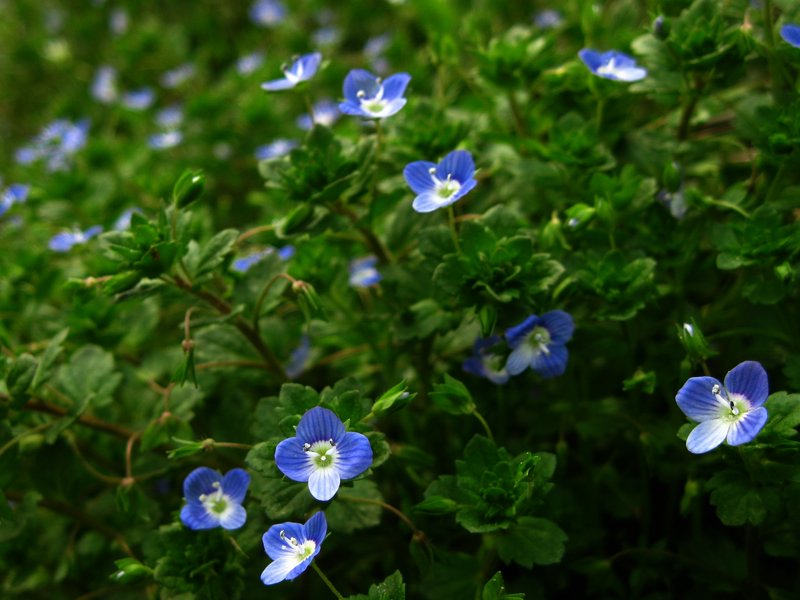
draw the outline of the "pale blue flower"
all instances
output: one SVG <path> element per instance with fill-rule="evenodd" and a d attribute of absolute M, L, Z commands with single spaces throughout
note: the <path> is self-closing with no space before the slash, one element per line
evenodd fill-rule
<path fill-rule="evenodd" d="M 408 164 L 404 169 L 403 174 L 406 181 L 411 188 L 417 195 L 413 202 L 412 207 L 416 212 L 427 213 L 454 203 L 474 188 L 477 182 L 474 178 L 475 167 L 471 154 L 463 149 L 450 152 L 438 165 L 427 161 L 418 161 Z"/>
<path fill-rule="evenodd" d="M 320 28 L 312 36 L 312 40 L 316 46 L 330 46 L 336 44 L 339 40 L 341 36 L 341 31 L 338 27 L 331 25 Z"/>
<path fill-rule="evenodd" d="M 691 432 L 686 441 L 687 449 L 694 454 L 704 453 L 714 449 L 724 441 L 733 446 L 744 444 L 753 440 L 767 421 L 767 409 L 763 406 L 769 394 L 767 373 L 759 362 L 745 361 L 727 373 L 723 386 L 716 378 L 708 376 L 690 378 L 676 395 L 676 402 L 687 417 L 699 423 Z"/>
<path fill-rule="evenodd" d="M 273 561 L 264 570 L 261 575 L 262 582 L 266 585 L 272 585 L 285 580 L 293 580 L 305 571 L 319 552 L 327 532 L 327 523 L 324 513 L 321 511 L 316 513 L 304 524 L 289 522 L 273 525 L 263 536 L 262 541 L 266 553 Z"/>
<path fill-rule="evenodd" d="M 319 68 L 322 60 L 322 55 L 318 52 L 314 52 L 299 57 L 290 65 L 283 68 L 284 78 L 267 82 L 261 85 L 262 89 L 269 91 L 278 91 L 292 88 L 304 81 L 308 80 L 314 76 Z"/>
<path fill-rule="evenodd" d="M 181 521 L 189 528 L 195 530 L 202 530 L 220 527 L 229 530 L 237 529 L 243 526 L 246 520 L 246 512 L 242 505 L 250 482 L 250 475 L 242 469 L 236 468 L 227 472 L 224 477 L 218 471 L 205 467 L 199 467 L 191 472 L 184 481 L 183 490 L 186 503 L 183 507 L 180 514 Z"/>
<path fill-rule="evenodd" d="M 249 75 L 259 69 L 263 64 L 265 60 L 265 54 L 262 52 L 255 52 L 241 57 L 237 60 L 236 67 L 239 74 L 243 76 Z"/>
<path fill-rule="evenodd" d="M 41 160 L 45 162 L 48 171 L 64 171 L 70 166 L 71 157 L 86 144 L 89 122 L 85 119 L 74 123 L 65 119 L 59 119 L 48 124 L 36 138 L 27 146 L 18 149 L 14 155 L 19 164 L 29 164 Z"/>
<path fill-rule="evenodd" d="M 4 214 L 15 204 L 26 202 L 30 189 L 30 185 L 24 184 L 12 184 L 5 189 L 0 196 L 0 217 Z"/>
<path fill-rule="evenodd" d="M 383 118 L 394 115 L 405 106 L 407 101 L 404 94 L 411 77 L 405 73 L 394 74 L 384 81 L 368 71 L 361 69 L 354 69 L 349 72 L 344 81 L 343 88 L 344 101 L 338 105 L 342 113 L 372 119 Z"/>
<path fill-rule="evenodd" d="M 599 77 L 611 80 L 629 82 L 639 81 L 647 76 L 647 70 L 637 65 L 635 59 L 621 52 L 614 50 L 603 52 L 585 48 L 579 51 L 579 57 L 593 74 Z"/>
<path fill-rule="evenodd" d="M 480 338 L 474 343 L 473 351 L 473 355 L 462 363 L 462 369 L 466 372 L 485 378 L 496 384 L 502 385 L 508 381 L 510 376 L 505 367 L 502 367 L 503 358 L 499 355 L 487 351 L 501 342 L 500 336 L 492 336 L 486 339 Z"/>
<path fill-rule="evenodd" d="M 305 370 L 307 366 L 311 351 L 311 344 L 310 337 L 304 334 L 301 338 L 300 342 L 296 348 L 291 353 L 289 360 L 284 369 L 286 376 L 290 379 L 295 379 L 301 375 Z"/>
<path fill-rule="evenodd" d="M 101 233 L 104 229 L 100 226 L 94 226 L 84 231 L 77 229 L 70 230 L 61 232 L 52 237 L 48 245 L 51 250 L 57 252 L 68 252 L 74 246 L 84 244 L 93 237 Z"/>
<path fill-rule="evenodd" d="M 112 67 L 107 65 L 99 68 L 96 73 L 91 88 L 92 96 L 99 102 L 106 104 L 112 103 L 118 98 L 117 79 L 117 71 Z"/>
<path fill-rule="evenodd" d="M 298 146 L 298 142 L 294 140 L 284 139 L 277 139 L 270 143 L 256 148 L 255 153 L 255 157 L 259 160 L 265 160 L 277 158 L 285 155 Z"/>
<path fill-rule="evenodd" d="M 183 140 L 183 135 L 180 131 L 174 130 L 153 134 L 148 137 L 148 144 L 150 148 L 158 150 L 173 148 L 180 144 Z"/>
<path fill-rule="evenodd" d="M 278 24 L 283 21 L 286 15 L 286 7 L 278 0 L 258 0 L 251 5 L 249 13 L 251 20 L 257 25 L 266 27 Z"/>
<path fill-rule="evenodd" d="M 231 270 L 241 273 L 247 272 L 251 267 L 265 259 L 268 256 L 276 251 L 276 248 L 270 247 L 260 250 L 234 260 L 231 266 Z M 287 245 L 277 250 L 279 258 L 285 261 L 291 258 L 294 254 L 294 246 Z"/>
<path fill-rule="evenodd" d="M 113 229 L 118 231 L 125 230 L 129 229 L 131 224 L 132 217 L 134 213 L 142 213 L 141 209 L 137 208 L 129 208 L 124 211 L 120 215 L 116 220 L 113 225 Z"/>
<path fill-rule="evenodd" d="M 293 481 L 308 482 L 311 495 L 319 501 L 328 501 L 336 494 L 342 480 L 353 479 L 371 466 L 373 455 L 369 440 L 362 434 L 355 432 L 346 432 L 345 427 L 341 420 L 330 410 L 317 406 L 306 412 L 301 419 L 296 429 L 297 436 L 281 441 L 275 452 L 275 461 L 279 470 Z"/>
<path fill-rule="evenodd" d="M 545 9 L 537 12 L 534 16 L 534 24 L 541 29 L 548 29 L 558 27 L 563 21 L 563 16 L 559 11 L 552 9 Z"/>
<path fill-rule="evenodd" d="M 131 110 L 140 111 L 146 110 L 152 106 L 155 100 L 155 93 L 153 89 L 149 87 L 144 87 L 139 89 L 123 93 L 121 100 L 122 105 Z"/>
<path fill-rule="evenodd" d="M 160 82 L 163 87 L 169 89 L 173 89 L 178 87 L 193 77 L 194 77 L 197 71 L 195 65 L 191 63 L 184 63 L 184 64 L 165 72 L 161 75 Z"/>
<path fill-rule="evenodd" d="M 382 276 L 375 267 L 377 259 L 374 255 L 352 261 L 349 265 L 349 284 L 353 287 L 369 287 L 378 283 L 382 280 Z"/>
<path fill-rule="evenodd" d="M 123 34 L 128 30 L 129 22 L 128 14 L 126 10 L 119 8 L 115 8 L 111 13 L 109 19 L 109 26 L 112 33 L 118 36 Z"/>
<path fill-rule="evenodd" d="M 788 43 L 796 48 L 800 48 L 800 25 L 792 24 L 786 24 L 781 27 L 780 32 L 781 37 Z"/>
<path fill-rule="evenodd" d="M 183 110 L 181 105 L 176 104 L 165 108 L 157 112 L 155 119 L 156 124 L 160 127 L 168 130 L 176 128 L 183 122 Z"/>
<path fill-rule="evenodd" d="M 565 372 L 569 354 L 565 345 L 571 338 L 574 331 L 574 322 L 569 314 L 560 310 L 554 310 L 540 316 L 532 315 L 519 324 L 507 330 L 505 336 L 512 351 L 506 362 L 506 369 L 510 375 L 517 375 L 529 367 L 545 378 L 549 378 L 561 375 Z"/>
<path fill-rule="evenodd" d="M 331 126 L 338 120 L 341 114 L 338 108 L 338 104 L 332 100 L 328 99 L 322 99 L 314 104 L 312 108 L 313 115 L 305 114 L 297 118 L 296 122 L 299 128 L 305 130 L 310 130 L 314 124 L 318 124 L 326 126 Z"/>

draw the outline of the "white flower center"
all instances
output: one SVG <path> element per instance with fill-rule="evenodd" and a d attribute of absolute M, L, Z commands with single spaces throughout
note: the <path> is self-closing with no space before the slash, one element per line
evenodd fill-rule
<path fill-rule="evenodd" d="M 607 64 L 600 66 L 597 70 L 597 74 L 615 74 L 617 69 L 616 66 L 615 59 L 611 58 Z"/>
<path fill-rule="evenodd" d="M 384 92 L 384 88 L 379 79 L 377 80 L 379 87 L 374 97 L 368 98 L 364 90 L 359 90 L 356 95 L 360 102 L 360 106 L 363 110 L 372 114 L 377 114 L 384 110 L 389 103 L 387 100 L 383 98 Z"/>
<path fill-rule="evenodd" d="M 545 327 L 537 326 L 532 332 L 530 338 L 533 346 L 538 349 L 538 352 L 548 355 L 550 352 L 548 345 L 551 341 L 550 333 Z"/>
<path fill-rule="evenodd" d="M 335 462 L 338 452 L 333 439 L 316 441 L 313 444 L 305 443 L 303 449 L 306 455 L 312 463 L 319 468 L 330 468 Z"/>
<path fill-rule="evenodd" d="M 316 543 L 312 540 L 307 540 L 301 545 L 296 538 L 286 536 L 284 530 L 281 530 L 279 536 L 286 545 L 284 548 L 293 551 L 298 564 L 311 556 L 316 548 Z"/>
<path fill-rule="evenodd" d="M 199 498 L 205 508 L 209 513 L 219 517 L 227 510 L 231 502 L 229 497 L 223 493 L 220 482 L 214 482 L 212 485 L 216 491 L 210 494 L 202 494 Z"/>
<path fill-rule="evenodd" d="M 434 191 L 440 198 L 447 199 L 451 197 L 459 191 L 461 187 L 461 183 L 456 180 L 452 179 L 452 174 L 448 173 L 445 179 L 441 180 L 435 175 L 436 171 L 435 167 L 430 167 L 429 173 L 434 183 Z"/>
<path fill-rule="evenodd" d="M 715 397 L 720 406 L 725 408 L 725 414 L 729 411 L 729 415 L 733 417 L 738 417 L 743 409 L 746 413 L 747 408 L 744 404 L 744 399 L 739 395 L 732 395 L 726 399 L 722 394 L 721 388 L 717 383 L 712 386 L 711 392 Z"/>
<path fill-rule="evenodd" d="M 298 62 L 288 67 L 284 68 L 283 70 L 285 78 L 289 81 L 296 84 L 300 81 L 304 70 L 302 62 Z"/>

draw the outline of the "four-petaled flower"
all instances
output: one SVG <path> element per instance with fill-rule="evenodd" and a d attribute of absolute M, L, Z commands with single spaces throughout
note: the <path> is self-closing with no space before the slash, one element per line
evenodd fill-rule
<path fill-rule="evenodd" d="M 77 229 L 61 232 L 52 237 L 49 243 L 49 248 L 54 251 L 59 252 L 68 252 L 73 246 L 83 244 L 93 237 L 99 234 L 103 231 L 103 227 L 98 225 L 90 228 L 84 231 Z"/>
<path fill-rule="evenodd" d="M 417 195 L 413 202 L 412 207 L 416 212 L 427 213 L 454 203 L 474 188 L 477 182 L 474 178 L 475 167 L 471 154 L 464 150 L 457 150 L 449 153 L 438 165 L 427 161 L 416 161 L 409 164 L 404 168 L 403 174 L 408 184 Z"/>
<path fill-rule="evenodd" d="M 786 42 L 795 47 L 800 48 L 800 25 L 794 24 L 784 24 L 780 30 L 780 35 Z"/>
<path fill-rule="evenodd" d="M 261 86 L 265 91 L 278 91 L 292 88 L 301 82 L 306 81 L 315 75 L 320 65 L 323 56 L 318 51 L 300 56 L 290 65 L 283 68 L 284 78 L 263 83 Z"/>
<path fill-rule="evenodd" d="M 405 73 L 394 74 L 384 80 L 363 69 L 354 69 L 349 72 L 344 81 L 343 88 L 344 101 L 338 105 L 341 112 L 350 115 L 373 119 L 379 119 L 394 115 L 403 108 L 407 101 L 403 96 L 411 77 Z"/>
<path fill-rule="evenodd" d="M 344 424 L 332 411 L 321 407 L 314 407 L 303 415 L 296 429 L 296 436 L 282 441 L 277 447 L 275 453 L 276 464 L 280 471 L 290 479 L 300 482 L 308 482 L 311 495 L 317 500 L 328 501 L 337 493 L 341 480 L 349 480 L 364 472 L 372 463 L 373 454 L 368 439 L 364 435 L 354 432 L 346 432 Z"/>
<path fill-rule="evenodd" d="M 675 401 L 686 416 L 700 424 L 691 431 L 686 441 L 687 449 L 694 454 L 705 453 L 717 447 L 725 440 L 732 446 L 744 444 L 754 439 L 767 421 L 767 410 L 763 405 L 768 395 L 768 383 L 767 374 L 760 363 L 753 361 L 744 361 L 727 373 L 723 385 L 715 378 L 708 376 L 690 378 L 678 392 Z"/>
<path fill-rule="evenodd" d="M 301 130 L 309 130 L 313 128 L 314 124 L 319 124 L 328 127 L 334 124 L 340 118 L 341 114 L 338 109 L 338 105 L 333 100 L 327 99 L 322 99 L 313 105 L 311 114 L 305 114 L 300 116 L 296 119 L 296 123 Z"/>
<path fill-rule="evenodd" d="M 266 585 L 271 585 L 286 580 L 293 580 L 305 571 L 319 552 L 327 531 L 327 521 L 322 511 L 316 513 L 304 524 L 289 522 L 273 525 L 263 536 L 262 540 L 266 553 L 273 561 L 264 570 L 261 575 L 262 582 Z"/>
<path fill-rule="evenodd" d="M 585 48 L 579 51 L 579 57 L 594 75 L 611 80 L 629 82 L 639 81 L 647 76 L 647 70 L 638 66 L 634 59 L 626 54 L 615 50 L 603 52 Z"/>
<path fill-rule="evenodd" d="M 246 511 L 242 506 L 250 480 L 248 473 L 242 469 L 236 468 L 227 472 L 224 477 L 218 471 L 205 467 L 199 467 L 190 473 L 184 481 L 183 490 L 187 504 L 183 506 L 180 515 L 181 520 L 189 529 L 202 530 L 220 526 L 229 530 L 240 528 L 246 522 Z"/>
<path fill-rule="evenodd" d="M 378 259 L 374 256 L 369 256 L 364 258 L 353 260 L 349 265 L 349 284 L 354 287 L 368 287 L 376 284 L 382 280 L 382 274 L 374 267 Z"/>
<path fill-rule="evenodd" d="M 509 374 L 505 367 L 501 368 L 502 357 L 487 351 L 500 342 L 500 336 L 492 336 L 488 338 L 480 338 L 475 341 L 473 349 L 473 355 L 465 361 L 462 366 L 464 371 L 479 376 L 484 377 L 496 384 L 505 384 L 509 378 Z"/>
<path fill-rule="evenodd" d="M 574 329 L 573 319 L 568 313 L 556 309 L 540 316 L 532 315 L 519 324 L 507 330 L 505 336 L 512 350 L 506 364 L 506 369 L 510 375 L 517 375 L 529 366 L 543 377 L 550 378 L 564 374 L 568 358 L 568 353 L 565 344 L 572 336 Z"/>

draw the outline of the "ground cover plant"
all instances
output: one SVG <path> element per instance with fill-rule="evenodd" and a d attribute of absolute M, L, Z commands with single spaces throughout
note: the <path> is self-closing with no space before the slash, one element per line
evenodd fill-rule
<path fill-rule="evenodd" d="M 3 598 L 253 598 L 448 599 L 798 597 L 800 546 L 800 306 L 797 299 L 800 239 L 800 6 L 791 0 L 628 0 L 560 3 L 447 0 L 174 2 L 103 0 L 0 0 L 0 593 Z"/>

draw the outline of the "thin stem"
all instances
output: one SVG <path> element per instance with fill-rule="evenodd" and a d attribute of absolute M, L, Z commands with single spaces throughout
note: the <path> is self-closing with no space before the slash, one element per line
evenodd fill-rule
<path fill-rule="evenodd" d="M 333 584 L 324 574 L 315 562 L 311 562 L 312 567 L 317 573 L 322 580 L 338 600 L 345 600 L 343 595 L 337 590 Z"/>
<path fill-rule="evenodd" d="M 340 499 L 352 502 L 376 505 L 394 514 L 399 518 L 411 529 L 415 536 L 419 536 L 424 538 L 424 532 L 418 529 L 408 516 L 399 509 L 383 501 L 366 498 L 355 497 L 340 493 L 337 497 Z"/>
<path fill-rule="evenodd" d="M 135 481 L 133 477 L 132 470 L 132 454 L 133 446 L 137 440 L 141 436 L 141 432 L 134 432 L 128 439 L 126 446 L 125 456 L 126 474 L 125 480 L 131 482 Z"/>
<path fill-rule="evenodd" d="M 598 97 L 596 104 L 596 111 L 595 115 L 597 131 L 599 136 L 602 129 L 603 119 L 604 118 L 605 100 L 603 97 Z"/>
<path fill-rule="evenodd" d="M 366 244 L 382 264 L 392 262 L 392 257 L 389 251 L 371 229 L 363 225 L 358 222 L 358 216 L 350 209 L 338 203 L 329 206 L 330 210 L 346 217 L 350 220 L 359 232 Z"/>
<path fill-rule="evenodd" d="M 8 450 L 20 441 L 27 436 L 47 429 L 53 425 L 53 422 L 47 422 L 40 425 L 31 429 L 25 431 L 12 438 L 12 439 L 0 448 L 0 457 Z"/>
<path fill-rule="evenodd" d="M 68 438 L 68 444 L 72 449 L 79 461 L 89 473 L 99 480 L 109 484 L 116 485 L 120 484 L 123 480 L 122 478 L 114 476 L 109 476 L 101 473 L 90 464 L 83 455 L 74 440 Z"/>
<path fill-rule="evenodd" d="M 231 448 L 247 450 L 251 450 L 254 446 L 249 444 L 245 444 L 232 442 L 218 442 L 214 441 L 213 445 L 214 447 Z"/>
<path fill-rule="evenodd" d="M 684 106 L 681 115 L 679 125 L 677 131 L 677 138 L 680 142 L 686 140 L 688 136 L 690 122 L 700 98 L 700 90 L 696 88 L 690 91 L 691 95 L 689 101 Z"/>
<path fill-rule="evenodd" d="M 523 117 L 522 112 L 513 90 L 509 90 L 507 96 L 516 132 L 521 137 L 527 137 L 527 128 Z"/>
<path fill-rule="evenodd" d="M 257 360 L 249 360 L 244 359 L 240 360 L 228 360 L 214 361 L 197 364 L 195 368 L 198 371 L 221 367 L 243 367 L 259 369 L 268 371 L 271 370 L 270 365 Z"/>
<path fill-rule="evenodd" d="M 481 414 L 477 410 L 473 410 L 472 413 L 481 424 L 485 431 L 489 440 L 493 441 L 494 439 L 490 428 L 487 422 Z"/>
<path fill-rule="evenodd" d="M 260 233 L 271 231 L 275 230 L 275 226 L 270 224 L 256 227 L 244 232 L 239 236 L 237 240 L 237 244 L 240 244 L 246 240 Z"/>
<path fill-rule="evenodd" d="M 255 307 L 252 322 L 253 328 L 258 331 L 260 317 L 263 305 L 269 292 L 274 284 L 280 279 L 284 279 L 294 284 L 297 280 L 286 273 L 279 273 L 270 279 L 270 281 L 266 284 L 258 298 Z"/>
<path fill-rule="evenodd" d="M 458 237 L 458 233 L 456 227 L 455 218 L 455 214 L 454 209 L 452 204 L 448 206 L 448 218 L 450 231 L 453 242 L 456 250 L 458 254 L 461 254 L 461 249 Z"/>
<path fill-rule="evenodd" d="M 78 424 L 111 434 L 122 439 L 128 439 L 134 432 L 121 426 L 111 423 L 86 415 L 80 415 L 76 421 Z M 28 410 L 53 414 L 59 416 L 65 416 L 68 411 L 62 407 L 44 402 L 44 401 L 31 399 L 28 403 L 23 406 L 23 409 Z"/>

